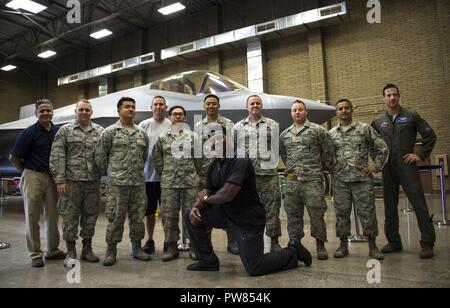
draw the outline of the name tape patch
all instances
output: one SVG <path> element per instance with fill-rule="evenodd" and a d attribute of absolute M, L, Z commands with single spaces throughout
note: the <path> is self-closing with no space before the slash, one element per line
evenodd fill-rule
<path fill-rule="evenodd" d="M 397 117 L 395 121 L 396 124 L 404 124 L 408 122 L 408 121 L 407 117 Z"/>

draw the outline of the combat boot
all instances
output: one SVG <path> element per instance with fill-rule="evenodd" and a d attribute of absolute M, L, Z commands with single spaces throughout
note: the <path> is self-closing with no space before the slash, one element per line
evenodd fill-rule
<path fill-rule="evenodd" d="M 377 260 L 382 260 L 384 259 L 384 255 L 380 252 L 376 244 L 376 239 L 373 237 L 368 237 L 369 253 L 369 257 L 370 257 Z"/>
<path fill-rule="evenodd" d="M 167 252 L 163 254 L 162 259 L 163 262 L 167 262 L 175 259 L 178 258 L 179 253 L 177 245 L 177 242 L 171 242 L 167 243 Z"/>
<path fill-rule="evenodd" d="M 111 266 L 115 264 L 116 262 L 116 257 L 117 251 L 116 244 L 108 244 L 107 250 L 105 256 L 103 263 L 104 266 Z"/>
<path fill-rule="evenodd" d="M 348 243 L 347 238 L 341 238 L 341 241 L 340 245 L 337 249 L 334 254 L 334 258 L 343 258 L 349 255 L 348 247 Z"/>
<path fill-rule="evenodd" d="M 227 251 L 232 254 L 237 255 L 239 255 L 239 248 L 236 241 L 234 239 L 231 231 L 226 231 L 227 237 Z"/>
<path fill-rule="evenodd" d="M 90 238 L 86 238 L 82 240 L 83 246 L 82 248 L 81 259 L 89 262 L 94 263 L 99 262 L 99 257 L 94 254 L 92 250 L 92 239 Z"/>
<path fill-rule="evenodd" d="M 433 251 L 433 245 L 429 244 L 421 244 L 421 248 L 420 257 L 422 259 L 429 259 L 433 257 L 434 256 Z"/>
<path fill-rule="evenodd" d="M 317 256 L 318 260 L 327 260 L 328 258 L 328 254 L 326 250 L 324 242 L 320 240 L 316 239 L 316 244 Z"/>
<path fill-rule="evenodd" d="M 281 251 L 281 248 L 278 241 L 278 237 L 272 237 L 271 240 L 271 245 L 270 252 L 274 252 Z"/>
<path fill-rule="evenodd" d="M 67 252 L 66 257 L 64 261 L 64 266 L 67 267 L 72 267 L 75 265 L 76 255 L 76 242 L 74 241 L 66 241 L 67 248 Z"/>
<path fill-rule="evenodd" d="M 402 243 L 400 242 L 388 242 L 388 244 L 384 246 L 381 250 L 381 252 L 386 254 L 388 253 L 401 252 L 402 250 Z"/>
<path fill-rule="evenodd" d="M 141 243 L 141 241 L 131 241 L 132 245 L 132 251 L 131 256 L 136 259 L 138 260 L 145 261 L 149 261 L 151 260 L 151 256 L 145 253 L 142 248 Z"/>

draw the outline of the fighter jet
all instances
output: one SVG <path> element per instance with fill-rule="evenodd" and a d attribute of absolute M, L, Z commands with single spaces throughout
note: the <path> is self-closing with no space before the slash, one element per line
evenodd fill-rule
<path fill-rule="evenodd" d="M 247 97 L 251 95 L 259 95 L 263 102 L 263 115 L 271 118 L 280 123 L 280 132 L 292 124 L 290 113 L 290 108 L 295 99 L 301 99 L 306 105 L 309 111 L 309 120 L 316 123 L 321 124 L 335 116 L 335 108 L 313 100 L 297 97 L 274 95 L 263 93 L 254 92 L 234 81 L 217 73 L 201 70 L 195 70 L 177 74 L 158 80 L 146 85 L 109 94 L 98 98 L 90 99 L 94 111 L 92 118 L 94 122 L 106 127 L 117 121 L 118 117 L 116 106 L 118 100 L 122 97 L 133 97 L 136 101 L 136 115 L 135 122 L 137 123 L 151 116 L 150 105 L 153 98 L 158 95 L 165 97 L 168 106 L 181 105 L 186 109 L 188 117 L 188 124 L 193 128 L 194 120 L 204 116 L 203 99 L 208 94 L 216 94 L 220 99 L 220 113 L 235 123 L 247 117 L 246 104 Z M 0 173 L 7 174 L 16 174 L 15 170 L 8 160 L 9 155 L 18 133 L 38 120 L 34 115 L 26 118 L 0 125 Z M 74 119 L 75 103 L 54 110 L 53 124 L 64 124 Z"/>

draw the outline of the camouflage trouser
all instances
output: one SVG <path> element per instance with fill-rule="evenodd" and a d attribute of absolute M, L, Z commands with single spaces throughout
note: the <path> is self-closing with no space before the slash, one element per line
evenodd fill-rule
<path fill-rule="evenodd" d="M 363 229 L 363 233 L 365 236 L 376 237 L 378 236 L 378 224 L 376 215 L 375 204 L 374 187 L 372 181 L 360 182 L 343 182 L 335 179 L 333 187 L 334 204 L 336 213 L 336 233 L 337 237 L 348 237 L 351 233 L 351 222 L 350 218 L 352 210 L 352 201 L 356 207 L 359 218 Z"/>
<path fill-rule="evenodd" d="M 121 242 L 124 229 L 124 223 L 128 212 L 129 228 L 129 236 L 132 241 L 141 241 L 145 235 L 145 229 L 143 220 L 147 206 L 147 200 L 144 182 L 142 185 L 136 186 L 126 186 L 108 185 L 107 190 L 107 199 L 105 213 L 109 221 L 106 233 L 106 242 L 109 244 L 116 244 Z"/>
<path fill-rule="evenodd" d="M 269 237 L 277 237 L 281 236 L 281 230 L 279 214 L 280 214 L 281 200 L 281 196 L 279 184 L 279 179 L 277 174 L 273 176 L 256 176 L 256 180 L 257 190 L 261 200 L 265 208 L 266 214 L 266 235 Z"/>
<path fill-rule="evenodd" d="M 62 218 L 63 238 L 66 241 L 75 241 L 78 237 L 78 224 L 80 224 L 80 237 L 85 238 L 91 238 L 94 236 L 96 223 L 99 212 L 100 204 L 100 182 L 95 182 L 70 181 L 67 183 L 69 191 L 64 194 L 59 196 L 57 207 L 59 213 Z"/>
<path fill-rule="evenodd" d="M 194 188 L 162 188 L 161 197 L 161 215 L 165 222 L 163 226 L 164 228 L 165 242 L 169 243 L 173 242 L 177 242 L 180 237 L 179 220 L 180 209 L 183 214 L 186 209 L 192 208 L 196 201 L 198 190 L 197 186 Z"/>
<path fill-rule="evenodd" d="M 206 175 L 199 175 L 199 189 L 200 191 L 206 188 L 206 182 L 207 184 Z"/>
<path fill-rule="evenodd" d="M 303 218 L 305 205 L 309 215 L 311 226 L 311 236 L 326 243 L 327 239 L 326 224 L 324 219 L 324 215 L 327 209 L 325 198 L 324 188 L 322 180 L 315 180 L 302 182 L 288 178 L 286 180 L 285 210 L 287 215 L 287 227 L 290 240 L 301 240 L 304 236 L 304 223 Z"/>

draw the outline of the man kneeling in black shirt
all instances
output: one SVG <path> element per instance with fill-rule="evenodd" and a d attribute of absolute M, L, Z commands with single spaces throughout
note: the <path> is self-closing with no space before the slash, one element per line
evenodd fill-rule
<path fill-rule="evenodd" d="M 254 168 L 249 158 L 236 158 L 236 153 L 233 158 L 217 158 L 210 167 L 208 171 L 206 188 L 199 193 L 197 201 L 186 217 L 186 224 L 192 244 L 196 251 L 198 262 L 191 264 L 186 269 L 190 271 L 218 271 L 220 263 L 208 239 L 208 228 L 230 229 L 238 244 L 241 259 L 248 274 L 252 276 L 263 275 L 272 272 L 286 270 L 298 267 L 298 261 L 302 261 L 307 266 L 311 266 L 312 258 L 308 250 L 299 242 L 291 241 L 288 246 L 280 251 L 264 254 L 264 244 L 263 237 L 265 225 L 265 211 L 257 192 Z M 227 145 L 233 144 L 226 138 L 226 128 L 216 131 L 212 138 L 215 142 L 216 148 L 216 153 L 223 153 L 223 157 L 225 157 Z"/>

